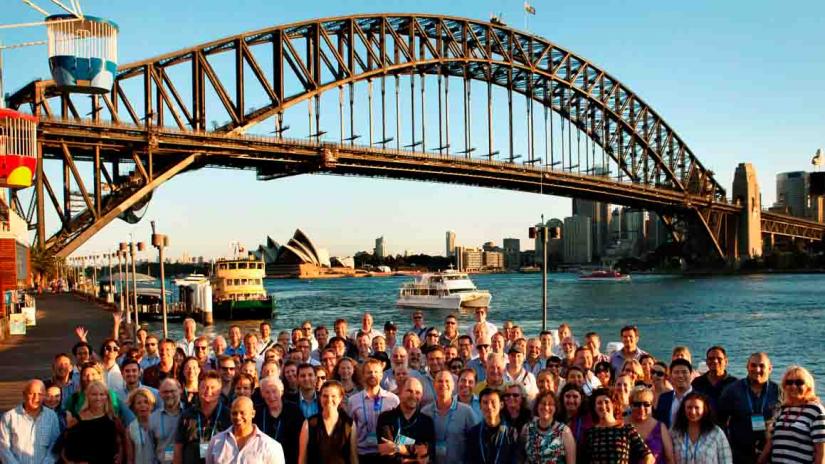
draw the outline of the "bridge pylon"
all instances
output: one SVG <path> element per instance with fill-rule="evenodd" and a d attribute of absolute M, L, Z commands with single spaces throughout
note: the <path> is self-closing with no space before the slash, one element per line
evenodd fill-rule
<path fill-rule="evenodd" d="M 757 180 L 755 169 L 751 163 L 740 163 L 735 170 L 732 192 L 734 203 L 742 208 L 739 221 L 738 245 L 736 251 L 737 258 L 745 258 L 750 259 L 760 257 L 763 249 L 761 222 L 761 196 Z"/>

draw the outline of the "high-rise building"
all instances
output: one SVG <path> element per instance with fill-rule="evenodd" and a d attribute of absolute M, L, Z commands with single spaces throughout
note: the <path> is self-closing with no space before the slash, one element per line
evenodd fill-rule
<path fill-rule="evenodd" d="M 445 256 L 450 257 L 454 256 L 456 244 L 455 245 L 456 239 L 456 235 L 454 231 L 448 230 L 446 233 Z"/>
<path fill-rule="evenodd" d="M 776 174 L 776 187 L 777 203 L 784 205 L 787 209 L 788 214 L 799 217 L 805 217 L 807 212 L 808 173 L 803 171 L 796 171 Z"/>
<path fill-rule="evenodd" d="M 639 256 L 645 244 L 645 222 L 646 212 L 642 210 L 631 208 L 624 208 L 622 215 L 622 236 L 628 241 L 628 245 L 632 256 Z"/>
<path fill-rule="evenodd" d="M 510 270 L 518 270 L 521 265 L 521 259 L 520 240 L 516 238 L 503 238 L 503 245 L 505 261 L 505 267 Z"/>
<path fill-rule="evenodd" d="M 591 218 L 591 234 L 593 238 L 593 254 L 598 257 L 602 256 L 610 241 L 609 227 L 611 218 L 608 203 L 589 200 L 573 199 L 572 204 L 572 211 L 573 215 L 586 216 Z"/>
<path fill-rule="evenodd" d="M 556 238 L 557 239 L 548 238 L 548 252 L 549 262 L 553 261 L 553 256 L 561 257 L 561 245 L 562 239 Z M 535 258 L 535 264 L 541 266 L 543 262 L 543 246 L 541 234 L 537 234 L 534 242 Z M 551 228 L 557 228 L 561 231 L 564 227 L 563 221 L 557 218 L 552 218 L 545 223 L 546 227 Z M 534 227 L 538 228 L 542 227 L 542 223 L 539 223 Z"/>
<path fill-rule="evenodd" d="M 385 240 L 383 236 L 382 236 L 375 239 L 374 256 L 379 259 L 383 259 L 386 255 L 386 247 Z"/>
<path fill-rule="evenodd" d="M 610 241 L 616 241 L 622 239 L 622 211 L 619 207 L 615 207 L 611 213 L 611 218 L 609 226 L 609 233 Z"/>
<path fill-rule="evenodd" d="M 592 251 L 591 220 L 589 217 L 575 215 L 564 219 L 564 232 L 562 241 L 563 245 L 563 258 L 565 263 L 572 264 L 583 264 L 591 262 L 593 255 Z"/>

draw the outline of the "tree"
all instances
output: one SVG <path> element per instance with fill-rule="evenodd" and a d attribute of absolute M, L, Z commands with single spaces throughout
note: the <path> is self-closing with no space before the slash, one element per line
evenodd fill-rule
<path fill-rule="evenodd" d="M 56 274 L 57 266 L 57 259 L 51 251 L 47 249 L 36 246 L 31 248 L 29 252 L 30 265 L 34 283 L 35 282 L 43 283 Z"/>

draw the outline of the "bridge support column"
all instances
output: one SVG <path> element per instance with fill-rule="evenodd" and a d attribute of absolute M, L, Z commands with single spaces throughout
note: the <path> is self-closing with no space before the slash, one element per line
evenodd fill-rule
<path fill-rule="evenodd" d="M 736 167 L 732 191 L 734 202 L 742 208 L 740 219 L 738 247 L 738 257 L 743 258 L 755 258 L 762 255 L 761 214 L 761 198 L 755 170 L 751 163 L 741 163 Z"/>

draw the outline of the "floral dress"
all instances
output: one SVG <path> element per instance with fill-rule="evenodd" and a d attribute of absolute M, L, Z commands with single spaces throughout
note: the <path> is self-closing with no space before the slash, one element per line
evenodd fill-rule
<path fill-rule="evenodd" d="M 562 464 L 566 463 L 566 451 L 564 445 L 562 436 L 564 432 L 568 427 L 564 424 L 554 420 L 548 429 L 543 429 L 539 427 L 538 419 L 534 419 L 525 426 L 522 433 L 522 437 L 527 464 Z"/>

